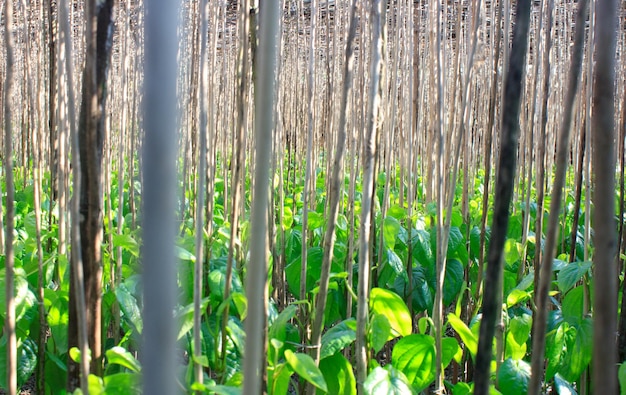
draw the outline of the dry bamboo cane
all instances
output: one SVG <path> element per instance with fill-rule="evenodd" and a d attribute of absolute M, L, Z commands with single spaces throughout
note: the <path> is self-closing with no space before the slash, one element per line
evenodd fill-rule
<path fill-rule="evenodd" d="M 509 66 L 506 76 L 503 97 L 501 145 L 499 157 L 498 176 L 496 182 L 496 190 L 491 242 L 489 248 L 488 263 L 485 281 L 483 307 L 483 317 L 481 322 L 475 370 L 475 394 L 482 395 L 489 393 L 490 373 L 490 366 L 492 358 L 492 345 L 498 311 L 501 309 L 502 256 L 509 220 L 509 207 L 513 190 L 513 182 L 517 159 L 516 154 L 519 135 L 519 116 L 522 81 L 525 65 L 531 1 L 523 0 L 518 0 L 516 10 L 516 21 L 513 32 L 513 38 Z"/>
<path fill-rule="evenodd" d="M 204 245 L 204 219 L 206 168 L 207 164 L 207 115 L 206 96 L 208 85 L 207 37 L 208 33 L 208 2 L 204 0 L 199 5 L 200 9 L 198 13 L 201 34 L 200 41 L 199 60 L 193 59 L 199 62 L 200 73 L 199 102 L 198 110 L 199 114 L 199 129 L 197 134 L 198 166 L 196 177 L 195 233 L 195 251 L 193 297 L 194 318 L 193 326 L 194 381 L 203 384 L 203 366 L 200 360 L 202 353 L 202 337 L 201 320 L 202 316 L 201 305 L 203 285 Z"/>
<path fill-rule="evenodd" d="M 246 279 L 247 297 L 250 305 L 245 323 L 246 335 L 246 354 L 244 358 L 244 394 L 261 394 L 265 360 L 263 354 L 266 335 L 260 328 L 267 329 L 265 297 L 267 284 L 268 248 L 267 232 L 270 184 L 270 168 L 274 123 L 274 102 L 276 74 L 276 47 L 279 9 L 278 2 L 263 2 L 260 11 L 260 30 L 258 76 L 256 83 L 255 116 L 256 153 L 255 182 L 252 206 L 252 237 L 250 243 L 250 262 Z"/>
<path fill-rule="evenodd" d="M 13 93 L 13 75 L 14 69 L 13 36 L 14 29 L 13 22 L 13 0 L 8 0 L 5 7 L 4 32 L 6 51 L 6 63 L 4 107 L 4 166 L 6 189 L 6 221 L 5 246 L 5 292 L 6 308 L 5 335 L 7 339 L 6 354 L 6 380 L 8 393 L 12 395 L 17 393 L 17 352 L 16 329 L 16 317 L 14 273 L 14 250 L 13 246 L 14 212 L 13 150 L 12 135 L 12 114 L 11 101 Z"/>
<path fill-rule="evenodd" d="M 231 226 L 224 291 L 224 308 L 222 316 L 221 331 L 222 348 L 220 357 L 222 372 L 226 371 L 227 327 L 229 318 L 230 296 L 233 266 L 236 254 L 235 242 L 239 233 L 239 227 L 242 187 L 242 180 L 245 170 L 244 156 L 245 144 L 245 131 L 247 123 L 247 106 L 245 102 L 248 82 L 248 73 L 249 45 L 248 41 L 249 31 L 249 24 L 250 0 L 246 0 L 240 5 L 238 22 L 240 31 L 239 35 L 238 72 L 236 124 L 235 128 L 233 162 L 234 170 L 232 174 L 232 205 L 230 215 L 230 222 Z"/>
<path fill-rule="evenodd" d="M 534 315 L 533 344 L 531 367 L 532 374 L 529 389 L 530 394 L 539 394 L 543 375 L 543 362 L 545 350 L 545 342 L 547 319 L 547 310 L 548 294 L 552 278 L 552 265 L 556 244 L 560 208 L 567 168 L 567 157 L 569 153 L 569 142 L 574 102 L 578 88 L 584 44 L 584 29 L 588 6 L 588 0 L 581 0 L 578 4 L 578 9 L 574 45 L 574 53 L 572 57 L 566 97 L 559 139 L 556 173 L 552 193 L 549 219 L 545 250 L 543 255 L 540 274 L 535 303 L 537 307 Z"/>
<path fill-rule="evenodd" d="M 366 336 L 367 332 L 369 297 L 370 251 L 368 246 L 370 239 L 371 207 L 373 198 L 374 174 L 374 160 L 377 148 L 377 123 L 379 118 L 381 93 L 380 74 L 383 58 L 382 54 L 381 15 L 384 8 L 380 0 L 371 1 L 370 17 L 372 22 L 372 44 L 370 64 L 371 69 L 370 74 L 369 100 L 367 112 L 366 135 L 364 143 L 363 172 L 363 200 L 361 206 L 361 226 L 359 240 L 359 274 L 357 310 L 356 357 L 356 368 L 357 394 L 363 394 L 365 380 L 367 376 L 367 343 Z"/>
<path fill-rule="evenodd" d="M 67 80 L 68 110 L 70 129 L 72 156 L 73 178 L 73 195 L 71 203 L 71 239 L 72 269 L 74 273 L 77 301 L 77 315 L 80 355 L 80 384 L 83 394 L 89 395 L 88 381 L 89 365 L 87 331 L 85 310 L 86 310 L 81 244 L 81 236 L 79 222 L 80 215 L 79 211 L 80 203 L 79 198 L 81 191 L 81 177 L 80 154 L 76 124 L 77 120 L 75 112 L 74 85 L 73 81 L 74 71 L 72 59 L 72 45 L 68 21 L 67 0 L 60 2 L 59 9 L 59 25 L 62 35 L 66 52 L 65 71 Z"/>
<path fill-rule="evenodd" d="M 614 148 L 615 130 L 615 65 L 617 0 L 606 0 L 596 4 L 595 38 L 596 42 L 596 64 L 594 73 L 592 131 L 593 137 L 593 163 L 595 180 L 593 193 L 594 207 L 593 221 L 595 225 L 594 244 L 595 248 L 593 262 L 595 283 L 593 297 L 594 324 L 593 331 L 594 344 L 593 351 L 593 374 L 594 392 L 600 394 L 613 394 L 618 393 L 616 336 L 617 288 L 615 260 L 616 246 L 615 197 L 615 152 Z"/>
<path fill-rule="evenodd" d="M 326 305 L 330 275 L 335 239 L 335 231 L 337 219 L 339 212 L 339 202 L 341 195 L 341 185 L 343 181 L 343 162 L 346 138 L 346 119 L 345 110 L 347 106 L 347 99 L 352 83 L 350 70 L 344 73 L 345 77 L 341 101 L 342 109 L 337 132 L 337 145 L 333 160 L 331 180 L 331 188 L 329 192 L 329 201 L 327 227 L 324 237 L 324 249 L 319 286 L 319 290 L 314 307 L 315 316 L 312 328 L 311 342 L 312 348 L 312 357 L 318 363 L 321 349 L 321 337 L 324 325 L 324 312 Z M 352 57 L 351 49 L 349 49 L 351 42 L 350 31 L 347 43 L 346 58 Z M 346 65 L 352 61 L 349 58 Z"/>

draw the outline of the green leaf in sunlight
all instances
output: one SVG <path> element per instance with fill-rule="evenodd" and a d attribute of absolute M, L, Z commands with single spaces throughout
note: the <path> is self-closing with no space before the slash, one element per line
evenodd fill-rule
<path fill-rule="evenodd" d="M 619 368 L 618 371 L 618 378 L 620 386 L 620 395 L 626 395 L 626 363 L 622 362 L 624 363 L 621 363 Z"/>
<path fill-rule="evenodd" d="M 313 230 L 322 227 L 324 224 L 324 215 L 314 211 L 307 211 L 307 226 L 309 230 Z"/>
<path fill-rule="evenodd" d="M 293 225 L 293 213 L 291 207 L 287 206 L 284 206 L 283 215 L 281 218 L 283 229 L 288 229 L 292 227 Z"/>
<path fill-rule="evenodd" d="M 322 343 L 320 355 L 320 359 L 323 359 L 337 353 L 337 352 L 342 350 L 356 340 L 356 321 L 354 318 L 350 318 L 344 321 L 343 321 L 329 329 L 322 337 Z"/>
<path fill-rule="evenodd" d="M 452 313 L 448 314 L 448 322 L 455 331 L 457 332 L 473 358 L 476 356 L 478 340 L 476 336 L 470 329 L 459 317 Z"/>
<path fill-rule="evenodd" d="M 391 205 L 388 209 L 387 214 L 388 212 L 388 215 L 395 218 L 396 219 L 402 221 L 400 220 L 406 219 L 405 218 L 407 214 L 407 210 L 404 208 L 398 205 Z"/>
<path fill-rule="evenodd" d="M 127 234 L 113 234 L 113 243 L 114 247 L 120 247 L 132 254 L 135 257 L 139 257 L 140 250 L 139 245 L 135 239 L 131 235 Z"/>
<path fill-rule="evenodd" d="M 566 352 L 562 367 L 559 372 L 565 380 L 572 382 L 576 381 L 584 370 L 590 363 L 593 350 L 593 323 L 591 318 L 585 318 L 576 325 L 570 327 L 574 330 L 568 332 L 566 338 Z"/>
<path fill-rule="evenodd" d="M 316 286 L 321 276 L 321 269 L 323 257 L 323 249 L 318 246 L 308 248 L 307 253 L 307 260 L 306 291 L 309 292 Z M 289 290 L 296 298 L 299 298 L 301 274 L 301 258 L 299 255 L 296 259 L 288 264 L 285 269 L 285 274 Z"/>
<path fill-rule="evenodd" d="M 123 283 L 115 289 L 116 297 L 119 303 L 124 318 L 128 324 L 136 330 L 138 334 L 142 333 L 143 323 L 140 309 L 135 298 L 127 289 Z"/>
<path fill-rule="evenodd" d="M 570 329 L 569 325 L 565 322 L 546 334 L 546 350 L 545 355 L 547 362 L 546 371 L 545 375 L 547 380 L 551 380 L 562 365 L 563 360 L 567 351 L 565 342 L 566 332 Z"/>
<path fill-rule="evenodd" d="M 583 286 L 579 286 L 570 290 L 565 296 L 562 300 L 562 304 L 561 308 L 563 319 L 571 324 L 575 324 L 579 322 L 583 318 L 584 298 L 584 290 Z"/>
<path fill-rule="evenodd" d="M 135 357 L 128 351 L 122 347 L 115 346 L 105 352 L 106 358 L 109 364 L 117 364 L 126 368 L 135 373 L 140 371 L 141 367 L 139 363 Z"/>
<path fill-rule="evenodd" d="M 282 341 L 286 340 L 286 328 L 287 324 L 296 314 L 298 309 L 297 305 L 291 304 L 282 311 L 276 318 L 272 323 L 269 328 L 269 339 L 276 339 Z"/>
<path fill-rule="evenodd" d="M 508 266 L 510 266 L 517 262 L 521 260 L 521 255 L 522 245 L 516 239 L 510 238 L 506 240 L 504 251 L 504 259 Z"/>
<path fill-rule="evenodd" d="M 503 362 L 498 373 L 497 381 L 501 390 L 508 395 L 523 395 L 527 394 L 531 372 L 530 365 L 526 362 L 522 360 L 517 360 L 509 358 Z"/>
<path fill-rule="evenodd" d="M 175 249 L 176 252 L 178 260 L 195 262 L 196 259 L 194 254 L 177 245 L 176 244 Z"/>
<path fill-rule="evenodd" d="M 340 353 L 337 353 L 329 357 L 321 360 L 319 366 L 327 384 L 329 394 L 338 395 L 356 395 L 356 382 L 352 366 L 348 360 Z M 319 390 L 317 390 L 318 395 L 323 393 Z"/>
<path fill-rule="evenodd" d="M 409 382 L 417 392 L 421 391 L 428 387 L 435 378 L 436 371 L 435 342 L 434 338 L 428 335 L 416 334 L 412 334 L 399 340 L 394 347 L 392 353 L 392 366 L 403 373 Z"/>
<path fill-rule="evenodd" d="M 401 372 L 389 365 L 384 368 L 380 367 L 375 367 L 369 374 L 364 384 L 364 393 L 367 395 L 377 395 L 381 394 L 392 395 L 401 395 L 412 394 L 413 392 L 405 375 Z"/>
<path fill-rule="evenodd" d="M 186 306 L 182 309 L 176 314 L 176 320 L 180 326 L 177 337 L 177 340 L 179 340 L 185 335 L 193 328 L 194 314 L 193 303 Z M 210 297 L 207 297 L 203 299 L 202 298 L 200 308 L 201 312 L 205 311 L 209 303 Z"/>
<path fill-rule="evenodd" d="M 234 304 L 236 307 L 241 320 L 244 321 L 247 315 L 248 305 L 246 296 L 243 293 L 239 292 L 234 292 L 232 295 L 232 299 Z"/>
<path fill-rule="evenodd" d="M 391 327 L 391 332 L 387 340 L 390 340 L 398 336 L 406 336 L 412 333 L 412 319 L 407 307 L 403 300 L 394 292 L 380 288 L 372 288 L 370 295 L 370 311 L 374 314 L 383 314 L 387 319 Z"/>
<path fill-rule="evenodd" d="M 564 379 L 558 374 L 554 377 L 555 386 L 558 394 L 567 395 L 577 395 L 577 392 L 573 385 L 569 382 Z"/>
<path fill-rule="evenodd" d="M 141 375 L 134 373 L 123 372 L 109 375 L 107 375 L 103 378 L 105 389 L 105 395 L 112 395 L 121 394 L 130 395 L 139 395 L 142 393 L 141 380 Z"/>
<path fill-rule="evenodd" d="M 525 314 L 513 317 L 509 322 L 508 329 L 506 336 L 506 351 L 505 355 L 513 359 L 523 359 L 526 353 L 527 349 L 526 343 L 529 337 L 532 326 L 532 317 L 528 314 Z"/>
<path fill-rule="evenodd" d="M 316 365 L 314 360 L 308 355 L 300 353 L 295 353 L 288 349 L 286 349 L 284 354 L 287 361 L 293 369 L 300 377 L 313 385 L 323 391 L 328 392 L 327 384 L 321 371 Z"/>
<path fill-rule="evenodd" d="M 560 290 L 563 294 L 567 293 L 588 271 L 592 267 L 592 262 L 587 261 L 585 262 L 573 262 L 569 263 L 564 267 L 560 270 L 557 276 L 557 283 Z"/>
<path fill-rule="evenodd" d="M 378 353 L 383 347 L 387 341 L 391 334 L 391 327 L 388 319 L 384 315 L 380 314 L 374 314 L 369 324 L 370 346 L 373 348 L 375 353 Z"/>
<path fill-rule="evenodd" d="M 208 385 L 202 384 L 195 382 L 191 387 L 192 390 L 197 391 L 202 391 L 213 394 L 218 395 L 241 395 L 242 391 L 241 388 L 225 385 Z"/>
<path fill-rule="evenodd" d="M 392 269 L 396 275 L 402 275 L 407 278 L 406 271 L 403 263 L 401 259 L 395 251 L 389 248 L 386 249 L 387 262 Z"/>
<path fill-rule="evenodd" d="M 513 289 L 507 296 L 506 301 L 507 304 L 507 308 L 510 308 L 529 299 L 531 295 L 527 292 L 519 289 Z"/>
<path fill-rule="evenodd" d="M 396 242 L 396 239 L 401 228 L 400 222 L 395 218 L 391 216 L 384 217 L 383 226 L 383 237 L 384 243 L 386 248 L 393 250 Z"/>
<path fill-rule="evenodd" d="M 62 291 L 52 297 L 55 297 L 48 311 L 48 323 L 56 349 L 59 354 L 64 354 L 68 349 L 68 345 L 67 332 L 69 316 L 68 315 L 68 297 L 66 291 Z"/>
<path fill-rule="evenodd" d="M 447 253 L 447 257 L 453 257 L 457 252 L 461 248 L 465 248 L 464 244 L 464 239 L 463 235 L 460 230 L 458 226 L 451 226 L 449 230 L 448 246 Z"/>
<path fill-rule="evenodd" d="M 443 300 L 445 305 L 448 305 L 454 301 L 458 295 L 464 283 L 464 269 L 462 263 L 457 259 L 448 259 L 446 265 L 445 277 L 443 295 Z"/>
<path fill-rule="evenodd" d="M 463 355 L 463 351 L 459 345 L 457 339 L 452 337 L 442 337 L 442 364 L 444 368 L 447 367 L 453 358 L 457 363 L 460 363 Z"/>
<path fill-rule="evenodd" d="M 523 277 L 521 281 L 519 282 L 515 288 L 515 289 L 523 291 L 526 291 L 532 285 L 534 285 L 534 271 L 532 268 L 527 275 Z"/>
<path fill-rule="evenodd" d="M 268 393 L 274 395 L 286 395 L 288 391 L 289 385 L 293 371 L 287 363 L 282 363 L 275 366 L 268 366 Z"/>
<path fill-rule="evenodd" d="M 413 230 L 412 234 L 412 238 L 414 259 L 416 259 L 419 264 L 424 265 L 430 264 L 434 263 L 434 258 L 433 253 L 431 248 L 430 235 L 428 231 L 424 230 Z"/>

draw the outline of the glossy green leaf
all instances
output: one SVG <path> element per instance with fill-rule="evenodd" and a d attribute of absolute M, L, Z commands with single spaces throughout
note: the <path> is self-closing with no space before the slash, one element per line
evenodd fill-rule
<path fill-rule="evenodd" d="M 403 300 L 396 294 L 388 290 L 380 288 L 372 288 L 370 295 L 370 311 L 374 314 L 380 314 L 385 316 L 388 320 L 391 327 L 391 332 L 387 341 L 399 336 L 406 336 L 412 333 L 412 320 L 407 307 Z"/>
<path fill-rule="evenodd" d="M 435 342 L 433 337 L 426 335 L 418 334 L 414 334 L 405 337 L 399 340 L 394 347 L 392 353 L 392 366 L 403 373 L 415 390 L 419 392 L 426 388 L 435 378 L 436 371 L 435 346 Z"/>
<path fill-rule="evenodd" d="M 507 304 L 507 308 L 511 308 L 517 304 L 524 302 L 530 298 L 531 294 L 528 292 L 518 289 L 513 289 L 507 296 L 506 301 Z"/>
<path fill-rule="evenodd" d="M 457 251 L 461 248 L 465 248 L 464 243 L 464 239 L 463 235 L 460 230 L 458 226 L 451 226 L 449 230 L 448 247 L 447 254 L 448 258 L 454 256 Z"/>
<path fill-rule="evenodd" d="M 557 276 L 557 283 L 560 290 L 564 294 L 568 292 L 588 271 L 592 267 L 592 262 L 589 261 L 585 262 L 577 262 L 579 261 L 569 263 L 562 268 L 559 272 Z"/>
<path fill-rule="evenodd" d="M 400 222 L 395 218 L 391 216 L 386 216 L 383 222 L 383 241 L 386 248 L 393 250 L 396 243 L 396 239 L 401 228 Z"/>
<path fill-rule="evenodd" d="M 462 263 L 457 259 L 447 259 L 443 295 L 443 300 L 445 305 L 453 303 L 462 288 L 464 280 L 464 269 Z"/>
<path fill-rule="evenodd" d="M 451 326 L 458 334 L 473 358 L 476 356 L 478 340 L 476 336 L 470 329 L 459 317 L 452 313 L 448 314 L 448 322 Z"/>
<path fill-rule="evenodd" d="M 138 372 L 142 369 L 139 363 L 132 354 L 122 347 L 115 346 L 105 352 L 106 358 L 109 364 L 117 364 L 122 366 L 128 369 L 133 372 Z"/>
<path fill-rule="evenodd" d="M 517 262 L 521 260 L 521 255 L 522 245 L 516 239 L 510 238 L 506 240 L 504 251 L 504 258 L 507 265 L 510 266 Z"/>
<path fill-rule="evenodd" d="M 566 337 L 566 344 L 567 352 L 563 361 L 563 365 L 559 372 L 565 380 L 572 382 L 577 380 L 581 373 L 586 369 L 590 362 L 593 350 L 593 323 L 591 318 L 585 318 L 577 325 L 570 326 L 574 331 L 567 331 L 573 334 Z"/>
<path fill-rule="evenodd" d="M 584 298 L 584 291 L 583 286 L 579 286 L 570 290 L 565 296 L 562 301 L 562 305 L 561 309 L 563 317 L 563 319 L 573 325 L 579 322 L 583 318 Z"/>
<path fill-rule="evenodd" d="M 348 360 L 340 353 L 338 353 L 321 360 L 319 366 L 327 384 L 329 394 L 338 395 L 356 395 L 356 382 L 352 366 Z M 317 390 L 318 395 L 323 393 L 319 390 Z"/>
<path fill-rule="evenodd" d="M 551 380 L 562 365 L 563 360 L 567 351 L 565 339 L 566 337 L 566 332 L 570 329 L 568 323 L 562 323 L 561 325 L 546 334 L 546 350 L 545 355 L 547 362 L 546 371 L 545 375 L 547 380 Z"/>
<path fill-rule="evenodd" d="M 105 388 L 103 379 L 91 373 L 88 377 L 88 382 L 89 394 L 92 395 L 100 395 L 105 394 Z"/>
<path fill-rule="evenodd" d="M 513 317 L 509 322 L 508 329 L 506 335 L 506 350 L 505 355 L 513 359 L 523 359 L 526 353 L 527 349 L 526 343 L 529 337 L 532 326 L 532 317 L 528 314 L 525 314 Z"/>
<path fill-rule="evenodd" d="M 288 349 L 286 349 L 284 354 L 288 363 L 291 367 L 300 377 L 323 391 L 328 392 L 327 384 L 321 371 L 316 365 L 314 360 L 308 355 L 300 353 L 295 353 Z"/>
<path fill-rule="evenodd" d="M 268 393 L 274 395 L 286 395 L 288 391 L 290 381 L 293 371 L 286 362 L 273 367 L 271 366 L 268 367 Z"/>
<path fill-rule="evenodd" d="M 391 337 L 391 327 L 388 319 L 384 315 L 380 314 L 374 314 L 369 324 L 370 345 L 374 350 L 375 353 L 378 353 L 383 347 L 387 341 Z"/>
<path fill-rule="evenodd" d="M 291 207 L 287 206 L 284 206 L 283 214 L 281 218 L 283 229 L 288 229 L 292 227 L 293 225 L 293 213 Z"/>
<path fill-rule="evenodd" d="M 115 294 L 120 306 L 124 318 L 128 324 L 135 328 L 138 334 L 142 333 L 143 323 L 140 309 L 135 298 L 127 289 L 123 283 L 115 289 Z"/>
<path fill-rule="evenodd" d="M 318 246 L 314 247 L 310 247 L 307 251 L 307 264 L 306 287 L 306 292 L 309 292 L 316 287 L 321 275 L 321 268 L 323 257 L 323 249 Z M 301 259 L 299 255 L 295 260 L 287 265 L 285 269 L 285 274 L 289 290 L 296 298 L 299 298 L 301 273 Z"/>
<path fill-rule="evenodd" d="M 17 379 L 18 387 L 27 381 L 34 372 L 37 365 L 37 344 L 31 338 L 26 338 L 19 342 L 18 347 L 18 352 Z"/>
<path fill-rule="evenodd" d="M 626 363 L 621 363 L 619 368 L 618 371 L 618 377 L 620 388 L 620 395 L 626 395 Z"/>
<path fill-rule="evenodd" d="M 400 275 L 404 274 L 404 277 L 406 277 L 405 267 L 401 259 L 398 255 L 394 250 L 388 248 L 386 251 L 387 262 L 393 270 L 396 275 Z"/>
<path fill-rule="evenodd" d="M 531 373 L 530 365 L 526 362 L 522 360 L 516 360 L 509 358 L 503 362 L 498 373 L 497 381 L 500 389 L 504 394 L 511 395 L 526 395 L 528 391 L 528 387 L 530 379 Z"/>
<path fill-rule="evenodd" d="M 127 234 L 113 234 L 113 243 L 114 247 L 120 247 L 130 253 L 135 257 L 139 257 L 140 250 L 139 245 L 135 239 L 131 235 Z"/>
<path fill-rule="evenodd" d="M 291 304 L 282 311 L 278 316 L 272 323 L 269 328 L 268 335 L 269 333 L 269 339 L 277 339 L 283 342 L 286 338 L 286 326 L 289 321 L 294 317 L 297 312 L 297 305 Z"/>
<path fill-rule="evenodd" d="M 216 395 L 242 395 L 242 389 L 233 386 L 225 385 L 206 385 L 198 383 L 193 383 L 191 390 L 202 391 Z"/>
<path fill-rule="evenodd" d="M 342 350 L 347 346 L 354 342 L 356 338 L 356 321 L 354 318 L 350 318 L 330 328 L 322 337 L 322 345 L 321 347 L 320 360 L 331 356 Z"/>
<path fill-rule="evenodd" d="M 391 366 L 387 365 L 385 368 L 379 367 L 374 368 L 369 374 L 364 384 L 364 393 L 367 395 L 378 395 L 382 394 L 389 395 L 403 395 L 412 394 L 412 390 L 405 376 L 402 372 L 398 371 Z"/>
<path fill-rule="evenodd" d="M 460 347 L 456 338 L 450 337 L 443 337 L 442 340 L 442 363 L 444 368 L 447 367 L 453 358 L 457 363 L 460 363 L 463 355 L 463 351 Z"/>
<path fill-rule="evenodd" d="M 423 265 L 430 264 L 434 263 L 434 258 L 433 253 L 431 248 L 430 235 L 426 230 L 414 230 L 412 235 L 413 251 L 414 257 L 419 264 Z"/>
<path fill-rule="evenodd" d="M 125 373 L 118 373 L 110 375 L 106 375 L 103 380 L 104 382 L 104 393 L 108 395 L 124 394 L 125 395 L 138 395 L 142 394 L 141 381 L 141 377 L 139 374 L 123 372 Z"/>
<path fill-rule="evenodd" d="M 322 227 L 324 224 L 324 215 L 314 211 L 308 211 L 307 214 L 307 221 L 308 219 L 307 226 L 309 230 L 312 230 Z"/>
<path fill-rule="evenodd" d="M 558 394 L 567 395 L 577 395 L 577 392 L 573 385 L 569 382 L 564 379 L 558 374 L 554 377 L 555 387 L 556 389 Z"/>
<path fill-rule="evenodd" d="M 48 311 L 48 322 L 55 348 L 59 354 L 63 354 L 67 352 L 68 348 L 68 342 L 67 335 L 69 315 L 68 312 L 68 298 L 66 293 L 63 290 L 54 301 Z"/>

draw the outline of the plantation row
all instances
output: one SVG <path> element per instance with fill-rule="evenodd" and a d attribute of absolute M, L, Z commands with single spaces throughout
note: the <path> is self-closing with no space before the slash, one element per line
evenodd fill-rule
<path fill-rule="evenodd" d="M 355 393 L 356 385 L 350 356 L 356 333 L 354 307 L 347 311 L 347 300 L 354 296 L 358 256 L 350 259 L 347 252 L 356 241 L 354 229 L 358 229 L 358 219 L 361 191 L 357 188 L 354 202 L 345 193 L 337 225 L 335 248 L 318 368 L 308 355 L 303 337 L 310 326 L 310 304 L 318 291 L 323 251 L 325 192 L 325 173 L 318 172 L 315 211 L 308 211 L 308 229 L 311 233 L 307 259 L 306 300 L 299 300 L 302 241 L 302 187 L 285 180 L 286 190 L 273 192 L 284 197 L 283 217 L 275 217 L 271 267 L 284 262 L 284 271 L 269 270 L 270 298 L 268 314 L 267 393 L 282 394 L 299 385 L 296 377 L 332 394 Z M 436 239 L 433 206 L 417 203 L 408 228 L 407 208 L 399 205 L 398 185 L 404 181 L 379 173 L 376 200 L 383 195 L 385 183 L 391 183 L 391 204 L 385 217 L 375 208 L 375 233 L 371 245 L 374 262 L 369 312 L 368 341 L 370 373 L 364 386 L 369 394 L 425 390 L 435 379 L 435 343 L 431 318 L 436 284 L 435 279 Z M 242 220 L 242 238 L 238 240 L 240 269 L 233 273 L 230 296 L 224 300 L 229 224 L 223 217 L 223 182 L 216 180 L 212 233 L 204 236 L 209 258 L 204 264 L 207 273 L 202 302 L 202 364 L 205 368 L 205 384 L 194 384 L 192 372 L 193 276 L 194 250 L 193 219 L 189 210 L 182 214 L 178 244 L 178 303 L 174 317 L 178 323 L 179 386 L 235 394 L 242 381 L 245 334 L 242 323 L 248 313 L 244 287 L 250 226 L 246 215 Z M 139 252 L 141 228 L 132 228 L 128 182 L 120 192 L 114 172 L 109 206 L 116 213 L 119 193 L 125 195 L 122 218 L 105 216 L 104 228 L 109 232 L 122 224 L 122 234 L 105 235 L 103 250 L 103 276 L 102 328 L 106 334 L 104 379 L 90 378 L 91 393 L 140 393 L 141 366 L 136 357 L 142 331 L 142 285 Z M 590 362 L 593 341 L 591 318 L 586 314 L 593 278 L 590 271 L 591 263 L 583 260 L 585 250 L 594 246 L 584 239 L 582 226 L 575 230 L 575 257 L 569 257 L 574 201 L 573 192 L 566 191 L 557 258 L 555 262 L 547 338 L 545 381 L 559 393 L 571 392 Z M 477 194 L 470 199 L 466 218 L 462 214 L 461 196 L 457 196 L 452 214 L 443 296 L 446 318 L 442 361 L 446 371 L 446 385 L 454 394 L 471 392 L 471 364 L 476 355 L 481 309 L 478 273 L 482 195 Z M 524 214 L 537 215 L 533 196 L 529 208 L 516 204 L 511 218 L 505 250 L 501 343 L 495 356 L 498 390 L 505 394 L 524 394 L 528 383 L 534 285 L 534 254 L 538 237 L 530 230 L 526 245 L 522 244 Z M 37 249 L 32 181 L 16 182 L 27 187 L 16 192 L 16 300 L 19 366 L 17 383 L 24 384 L 36 370 L 38 364 L 37 337 L 40 329 L 37 299 Z M 44 194 L 42 202 L 42 218 L 52 218 L 52 225 L 44 221 L 42 240 L 44 247 L 44 303 L 49 331 L 45 348 L 45 392 L 62 393 L 66 385 L 66 357 L 77 359 L 76 350 L 67 348 L 69 274 L 67 257 L 57 253 L 58 211 Z M 122 282 L 113 290 L 109 276 L 117 248 L 123 250 Z M 121 311 L 121 326 L 114 327 L 116 301 Z M 477 191 L 483 189 L 481 176 L 472 181 Z M 222 312 L 228 304 L 230 313 L 223 327 Z M 305 307 L 304 322 L 297 314 L 299 307 Z M 225 344 L 220 331 L 226 328 Z M 486 242 L 491 238 L 487 227 Z"/>

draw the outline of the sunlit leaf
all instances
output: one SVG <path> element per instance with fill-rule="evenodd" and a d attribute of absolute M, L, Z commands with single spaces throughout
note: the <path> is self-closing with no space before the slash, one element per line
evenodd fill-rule
<path fill-rule="evenodd" d="M 315 363 L 315 362 L 309 355 L 300 353 L 295 353 L 288 349 L 286 349 L 284 354 L 287 361 L 293 369 L 300 377 L 323 391 L 328 392 L 327 384 L 322 373 Z"/>
<path fill-rule="evenodd" d="M 390 291 L 380 288 L 372 288 L 370 295 L 370 309 L 373 314 L 380 314 L 385 316 L 388 320 L 391 327 L 391 332 L 387 341 L 399 336 L 406 336 L 412 333 L 412 320 L 407 307 L 403 300 L 396 294 Z"/>
<path fill-rule="evenodd" d="M 364 384 L 364 393 L 367 395 L 377 395 L 381 394 L 392 395 L 401 395 L 412 394 L 411 388 L 404 374 L 388 364 L 385 368 L 379 367 L 374 368 L 369 374 Z"/>
<path fill-rule="evenodd" d="M 409 383 L 419 392 L 426 388 L 435 378 L 436 369 L 435 354 L 435 341 L 433 337 L 426 335 L 418 334 L 414 334 L 405 337 L 399 340 L 394 347 L 392 353 L 392 363 L 393 367 L 402 372 L 406 377 Z"/>
<path fill-rule="evenodd" d="M 473 358 L 476 356 L 478 340 L 477 337 L 463 321 L 459 317 L 452 313 L 448 314 L 448 322 L 450 325 L 458 334 Z"/>
<path fill-rule="evenodd" d="M 497 380 L 500 389 L 507 395 L 523 395 L 527 394 L 531 373 L 530 365 L 526 362 L 522 360 L 516 360 L 509 358 L 504 361 L 500 367 Z"/>
<path fill-rule="evenodd" d="M 321 347 L 320 360 L 335 354 L 339 351 L 344 349 L 347 346 L 356 340 L 356 321 L 354 318 L 350 318 L 330 328 L 322 337 L 322 345 Z"/>
<path fill-rule="evenodd" d="M 388 319 L 384 315 L 380 314 L 374 314 L 369 324 L 370 328 L 369 330 L 370 338 L 370 345 L 374 350 L 375 353 L 378 353 L 383 347 L 391 335 L 391 327 Z"/>
<path fill-rule="evenodd" d="M 558 286 L 562 293 L 567 293 L 588 271 L 592 267 L 592 262 L 589 261 L 585 262 L 577 262 L 579 261 L 569 263 L 562 268 L 559 272 L 557 276 L 557 282 Z"/>
<path fill-rule="evenodd" d="M 356 382 L 352 366 L 348 360 L 340 353 L 337 353 L 320 361 L 320 369 L 325 379 L 328 389 L 328 394 L 339 395 L 356 395 Z M 318 389 L 317 394 L 323 394 Z"/>
<path fill-rule="evenodd" d="M 109 364 L 117 364 L 122 366 L 128 369 L 133 372 L 138 372 L 141 370 L 141 366 L 135 357 L 128 351 L 122 347 L 115 346 L 105 352 L 106 358 Z"/>

